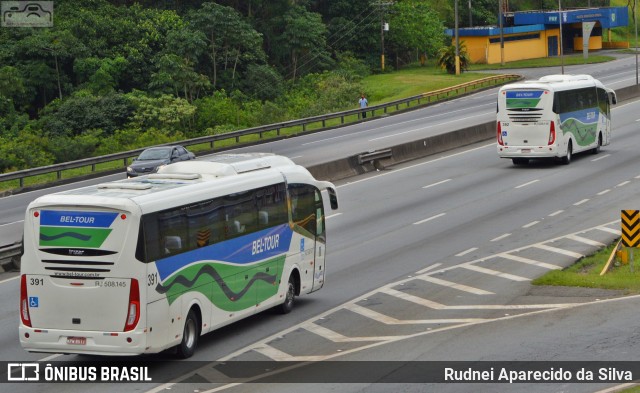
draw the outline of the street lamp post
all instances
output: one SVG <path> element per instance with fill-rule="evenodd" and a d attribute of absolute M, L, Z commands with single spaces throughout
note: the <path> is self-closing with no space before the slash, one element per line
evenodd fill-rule
<path fill-rule="evenodd" d="M 637 0 L 634 0 L 634 13 L 635 35 L 635 47 L 636 69 L 636 85 L 638 85 L 639 84 L 638 79 L 639 79 L 638 70 L 638 33 L 637 12 Z"/>

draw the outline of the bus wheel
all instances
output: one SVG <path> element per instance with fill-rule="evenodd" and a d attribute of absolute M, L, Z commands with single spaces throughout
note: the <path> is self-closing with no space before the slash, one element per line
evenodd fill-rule
<path fill-rule="evenodd" d="M 566 156 L 562 158 L 562 164 L 566 165 L 570 164 L 572 156 L 572 143 L 570 140 L 568 144 Z"/>
<path fill-rule="evenodd" d="M 592 154 L 596 154 L 600 153 L 602 144 L 602 134 L 600 134 L 598 135 L 597 146 L 591 150 Z"/>
<path fill-rule="evenodd" d="M 200 331 L 198 318 L 195 311 L 191 309 L 188 314 L 186 319 L 183 333 L 183 337 L 181 342 L 177 348 L 177 354 L 179 358 L 185 359 L 190 357 L 194 354 L 197 344 Z"/>
<path fill-rule="evenodd" d="M 514 165 L 526 165 L 529 163 L 529 159 L 525 158 L 512 158 L 512 161 Z"/>
<path fill-rule="evenodd" d="M 296 292 L 295 280 L 293 275 L 289 277 L 287 291 L 284 302 L 280 307 L 279 310 L 281 314 L 286 314 L 292 311 L 294 304 Z"/>

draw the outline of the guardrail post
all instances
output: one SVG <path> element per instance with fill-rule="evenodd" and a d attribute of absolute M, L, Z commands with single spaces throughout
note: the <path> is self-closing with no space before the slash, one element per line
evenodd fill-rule
<path fill-rule="evenodd" d="M 210 145 L 211 150 L 215 149 L 214 148 L 214 142 L 216 141 L 212 141 L 211 140 Z"/>
<path fill-rule="evenodd" d="M 21 177 L 19 180 L 19 184 L 20 188 L 23 188 L 24 186 L 24 177 Z"/>
<path fill-rule="evenodd" d="M 306 124 L 302 124 L 302 131 L 305 132 L 306 130 Z"/>
<path fill-rule="evenodd" d="M 341 124 L 344 124 L 344 118 L 346 117 L 342 116 L 340 117 L 341 119 Z"/>
<path fill-rule="evenodd" d="M 57 178 L 59 181 L 62 177 L 62 172 L 63 171 L 59 170 L 57 172 Z"/>
<path fill-rule="evenodd" d="M 279 128 L 276 129 L 277 133 L 277 136 L 280 136 L 280 133 L 281 129 Z"/>
<path fill-rule="evenodd" d="M 241 137 L 237 136 L 235 137 L 236 143 L 239 143 L 239 138 Z"/>
<path fill-rule="evenodd" d="M 92 167 L 91 171 L 94 172 L 96 171 L 96 164 L 92 164 L 91 169 Z"/>
<path fill-rule="evenodd" d="M 326 122 L 323 118 L 322 123 L 322 128 L 325 128 L 326 126 Z"/>

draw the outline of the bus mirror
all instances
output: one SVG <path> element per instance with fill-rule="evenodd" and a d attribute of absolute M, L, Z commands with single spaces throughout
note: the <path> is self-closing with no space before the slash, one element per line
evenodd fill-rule
<path fill-rule="evenodd" d="M 330 205 L 333 211 L 334 210 L 338 209 L 338 200 L 336 191 L 332 188 L 327 188 L 327 189 L 329 196 Z"/>

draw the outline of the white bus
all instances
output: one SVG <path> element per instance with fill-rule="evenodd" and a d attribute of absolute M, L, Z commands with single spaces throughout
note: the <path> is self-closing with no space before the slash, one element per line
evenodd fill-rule
<path fill-rule="evenodd" d="M 315 180 L 306 169 L 281 156 L 257 153 L 217 156 L 208 161 L 188 161 L 168 165 L 155 174 L 46 195 L 35 200 L 27 208 L 24 229 L 24 252 L 21 263 L 20 313 L 20 343 L 26 351 L 105 355 L 131 355 L 159 352 L 175 346 L 178 356 L 185 358 L 193 354 L 200 335 L 272 307 L 286 313 L 292 309 L 295 296 L 310 293 L 323 287 L 325 274 L 326 239 L 323 190 L 327 190 L 331 209 L 337 209 L 337 196 L 332 183 Z"/>
<path fill-rule="evenodd" d="M 569 164 L 574 153 L 589 151 L 597 154 L 602 146 L 610 144 L 611 134 L 611 105 L 616 103 L 615 92 L 605 86 L 599 81 L 588 75 L 549 75 L 533 81 L 527 81 L 505 85 L 499 90 L 497 106 L 497 153 L 502 158 L 511 158 L 515 165 L 527 164 L 531 158 L 558 158 L 565 164 Z"/>

